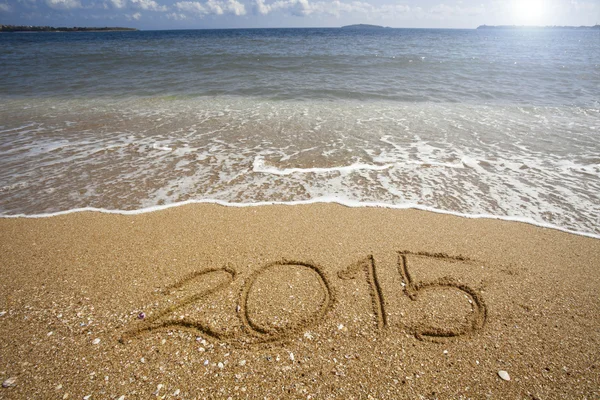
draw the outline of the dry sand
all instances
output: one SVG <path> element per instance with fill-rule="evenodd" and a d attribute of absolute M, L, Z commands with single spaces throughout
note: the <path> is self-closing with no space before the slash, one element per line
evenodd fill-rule
<path fill-rule="evenodd" d="M 135 216 L 111 215 L 87 212 L 40 219 L 0 219 L 0 380 L 10 387 L 0 389 L 0 398 L 98 399 L 199 398 L 379 398 L 406 398 L 585 399 L 600 398 L 600 240 L 512 222 L 468 219 L 413 210 L 355 209 L 325 205 L 230 208 L 214 205 L 191 205 Z M 499 378 L 500 370 L 509 372 L 510 382 Z"/>

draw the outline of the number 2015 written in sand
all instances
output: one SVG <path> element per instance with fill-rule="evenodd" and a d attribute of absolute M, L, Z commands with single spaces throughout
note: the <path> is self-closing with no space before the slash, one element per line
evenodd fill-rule
<path fill-rule="evenodd" d="M 335 303 L 334 291 L 330 280 L 319 266 L 308 262 L 284 260 L 268 264 L 257 270 L 244 280 L 240 290 L 236 312 L 242 330 L 251 342 L 264 342 L 281 340 L 288 338 L 320 323 L 333 308 Z M 396 269 L 401 281 L 399 295 L 414 302 L 423 294 L 439 291 L 455 291 L 461 294 L 460 298 L 468 302 L 469 313 L 461 324 L 442 325 L 417 321 L 412 324 L 402 324 L 404 330 L 420 339 L 442 340 L 446 338 L 459 337 L 476 332 L 484 326 L 487 316 L 487 310 L 481 295 L 470 287 L 450 277 L 446 277 L 428 282 L 415 282 L 409 271 L 409 257 L 449 260 L 453 262 L 469 262 L 464 257 L 452 257 L 442 254 L 398 252 Z M 205 304 L 208 297 L 224 291 L 237 279 L 237 273 L 228 267 L 196 271 L 187 278 L 168 287 L 162 292 L 166 296 L 171 296 L 198 281 L 207 280 L 214 275 L 219 275 L 226 279 L 213 282 L 203 290 L 193 290 L 185 296 L 169 301 L 170 305 L 149 316 L 142 319 L 135 328 L 126 332 L 121 339 L 122 343 L 143 334 L 160 329 L 191 329 L 219 340 L 225 340 L 239 337 L 239 333 L 232 335 L 216 329 L 207 323 L 180 314 L 195 304 Z M 256 286 L 269 285 L 271 276 L 278 270 L 293 269 L 310 275 L 314 285 L 320 287 L 321 300 L 312 312 L 307 313 L 303 308 L 297 312 L 302 315 L 295 321 L 281 325 L 265 323 L 261 318 L 259 310 L 249 306 L 250 299 L 262 290 Z M 388 328 L 388 304 L 385 300 L 386 294 L 382 288 L 374 256 L 368 256 L 336 274 L 338 278 L 343 281 L 365 279 L 364 285 L 368 288 L 374 323 L 377 329 L 382 331 Z"/>

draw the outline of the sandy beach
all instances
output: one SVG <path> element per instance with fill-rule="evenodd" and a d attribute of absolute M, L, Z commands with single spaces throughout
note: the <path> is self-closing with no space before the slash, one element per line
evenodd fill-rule
<path fill-rule="evenodd" d="M 0 218 L 0 381 L 0 399 L 98 399 L 196 398 L 425 399 L 489 398 L 498 399 L 591 399 L 600 397 L 600 298 L 600 240 L 514 222 L 464 218 L 413 210 L 353 209 L 337 205 L 320 204 L 301 206 L 269 206 L 237 208 L 214 205 L 188 205 L 150 213 L 129 216 L 84 212 L 46 218 Z M 503 380 L 497 372 L 506 370 L 511 380 Z"/>

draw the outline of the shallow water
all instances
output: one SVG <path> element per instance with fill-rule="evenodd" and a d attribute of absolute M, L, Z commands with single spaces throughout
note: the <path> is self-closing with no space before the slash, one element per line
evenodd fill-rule
<path fill-rule="evenodd" d="M 270 29 L 260 30 L 13 34 L 0 35 L 0 210 L 4 215 L 49 213 L 85 207 L 119 210 L 134 210 L 192 200 L 237 203 L 335 201 L 353 205 L 414 206 L 463 214 L 510 217 L 592 234 L 600 234 L 600 32 L 564 31 L 389 30 L 366 32 L 331 29 Z"/>

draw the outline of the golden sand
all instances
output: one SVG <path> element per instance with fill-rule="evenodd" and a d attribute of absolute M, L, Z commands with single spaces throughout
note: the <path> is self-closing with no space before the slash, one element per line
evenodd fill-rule
<path fill-rule="evenodd" d="M 468 398 L 522 399 L 600 398 L 600 240 L 514 222 L 468 219 L 413 210 L 352 209 L 337 205 L 319 205 L 234 208 L 211 205 L 191 205 L 135 216 L 111 215 L 87 212 L 39 219 L 0 219 L 0 380 L 10 387 L 0 389 L 0 398 L 98 399 L 201 398 L 310 398 L 445 399 Z M 501 378 L 498 371 L 507 371 L 510 381 Z"/>

